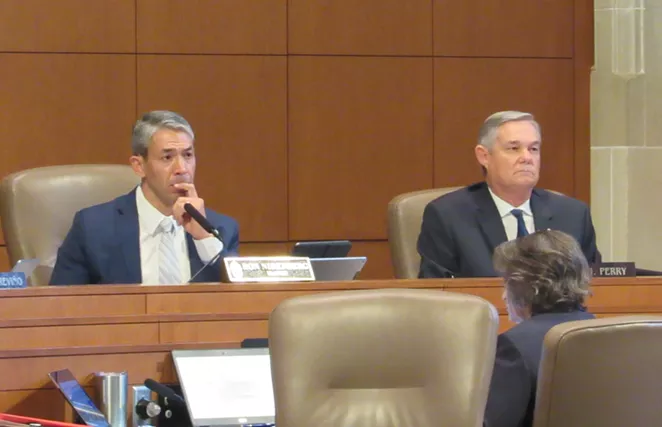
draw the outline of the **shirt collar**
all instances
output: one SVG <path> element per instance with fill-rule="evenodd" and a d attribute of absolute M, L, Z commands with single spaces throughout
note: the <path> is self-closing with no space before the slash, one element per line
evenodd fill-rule
<path fill-rule="evenodd" d="M 140 226 L 142 230 L 150 235 L 155 235 L 157 232 L 161 223 L 166 216 L 164 215 L 147 200 L 142 189 L 139 185 L 136 190 L 136 203 Z"/>
<path fill-rule="evenodd" d="M 530 206 L 530 199 L 527 199 L 521 206 L 515 207 L 511 205 L 496 195 L 488 185 L 488 189 L 493 200 L 496 206 L 501 218 L 503 218 L 511 214 L 512 209 L 519 209 L 523 211 L 524 215 L 533 216 Z"/>

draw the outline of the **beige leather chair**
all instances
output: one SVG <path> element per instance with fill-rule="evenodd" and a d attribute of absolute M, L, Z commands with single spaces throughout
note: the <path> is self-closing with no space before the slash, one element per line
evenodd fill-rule
<path fill-rule="evenodd" d="M 598 426 L 602 427 L 643 426 L 662 426 L 662 316 L 624 316 L 566 323 L 552 328 L 545 337 L 537 390 L 537 399 L 534 418 L 534 427 L 577 427 Z"/>
<path fill-rule="evenodd" d="M 139 183 L 139 179 L 128 165 L 66 165 L 37 168 L 21 171 L 5 177 L 0 184 L 0 217 L 9 255 L 10 262 L 14 264 L 18 259 L 35 258 L 40 259 L 40 266 L 31 277 L 31 285 L 47 285 L 54 265 L 58 249 L 72 224 L 74 214 L 80 209 L 111 200 L 129 191 Z"/>
<path fill-rule="evenodd" d="M 415 289 L 382 289 L 327 293 L 291 298 L 279 304 L 271 314 L 269 324 L 269 339 L 276 406 L 276 425 L 280 427 L 341 427 L 348 426 L 393 427 L 481 426 L 493 367 L 498 326 L 497 310 L 488 302 L 475 296 L 438 291 Z"/>
<path fill-rule="evenodd" d="M 417 250 L 417 241 L 421 230 L 422 218 L 424 209 L 428 203 L 444 194 L 457 190 L 462 187 L 443 188 L 424 190 L 402 194 L 391 200 L 388 205 L 388 238 L 391 251 L 391 256 L 396 279 L 410 279 L 417 278 L 420 266 L 420 257 Z"/>

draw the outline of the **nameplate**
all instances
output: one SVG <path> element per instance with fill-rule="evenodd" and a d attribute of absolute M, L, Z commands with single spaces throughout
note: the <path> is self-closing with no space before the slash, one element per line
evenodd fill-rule
<path fill-rule="evenodd" d="M 0 274 L 0 289 L 19 289 L 27 287 L 27 280 L 24 272 L 5 272 Z"/>
<path fill-rule="evenodd" d="M 291 282 L 314 281 L 315 277 L 309 257 L 295 257 L 279 256 L 277 257 L 224 257 L 225 275 L 228 282 L 254 283 L 273 282 Z"/>
<path fill-rule="evenodd" d="M 592 267 L 593 277 L 635 277 L 636 273 L 635 262 L 607 262 L 593 265 Z"/>

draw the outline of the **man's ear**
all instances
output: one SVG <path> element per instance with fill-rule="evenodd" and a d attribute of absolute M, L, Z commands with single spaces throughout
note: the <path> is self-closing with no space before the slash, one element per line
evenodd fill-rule
<path fill-rule="evenodd" d="M 476 145 L 475 150 L 475 155 L 478 162 L 483 168 L 487 169 L 487 167 L 489 163 L 489 150 L 485 147 L 484 146 L 479 144 L 480 145 Z"/>
<path fill-rule="evenodd" d="M 136 155 L 130 157 L 129 161 L 131 166 L 134 171 L 140 178 L 144 178 L 145 176 L 145 170 L 144 166 L 145 160 L 142 156 Z"/>

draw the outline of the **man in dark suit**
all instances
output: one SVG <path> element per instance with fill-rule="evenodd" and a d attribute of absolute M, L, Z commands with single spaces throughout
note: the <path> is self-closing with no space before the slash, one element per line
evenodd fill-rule
<path fill-rule="evenodd" d="M 216 282 L 220 280 L 220 260 L 223 256 L 237 253 L 239 241 L 237 222 L 232 218 L 205 208 L 204 200 L 198 196 L 194 183 L 196 160 L 194 148 L 194 133 L 188 122 L 178 114 L 167 111 L 154 111 L 144 115 L 136 124 L 133 131 L 131 165 L 137 175 L 141 177 L 141 184 L 129 193 L 109 202 L 84 209 L 76 213 L 72 226 L 59 250 L 50 285 L 96 284 L 182 284 L 192 279 L 196 282 Z M 220 232 L 223 242 L 219 241 L 186 213 L 184 206 L 190 203 Z"/>
<path fill-rule="evenodd" d="M 504 243 L 496 248 L 494 256 L 494 266 L 504 278 L 504 298 L 510 319 L 518 324 L 498 337 L 495 361 L 485 413 L 484 427 L 532 427 L 539 367 L 542 353 L 544 337 L 551 328 L 565 322 L 591 319 L 595 316 L 585 310 L 584 303 L 589 291 L 591 270 L 576 240 L 570 235 L 554 230 L 537 231 L 520 239 Z"/>
<path fill-rule="evenodd" d="M 545 190 L 535 188 L 539 178 L 541 141 L 539 125 L 531 114 L 514 111 L 497 112 L 487 118 L 480 130 L 479 142 L 475 149 L 475 155 L 484 172 L 485 182 L 477 183 L 438 198 L 427 205 L 424 211 L 421 230 L 418 240 L 418 251 L 421 258 L 419 278 L 457 277 L 489 277 L 496 276 L 491 260 L 494 248 L 503 242 L 538 230 L 553 229 L 566 232 L 576 238 L 590 264 L 599 261 L 599 253 L 596 246 L 595 233 L 588 206 L 581 201 Z"/>

